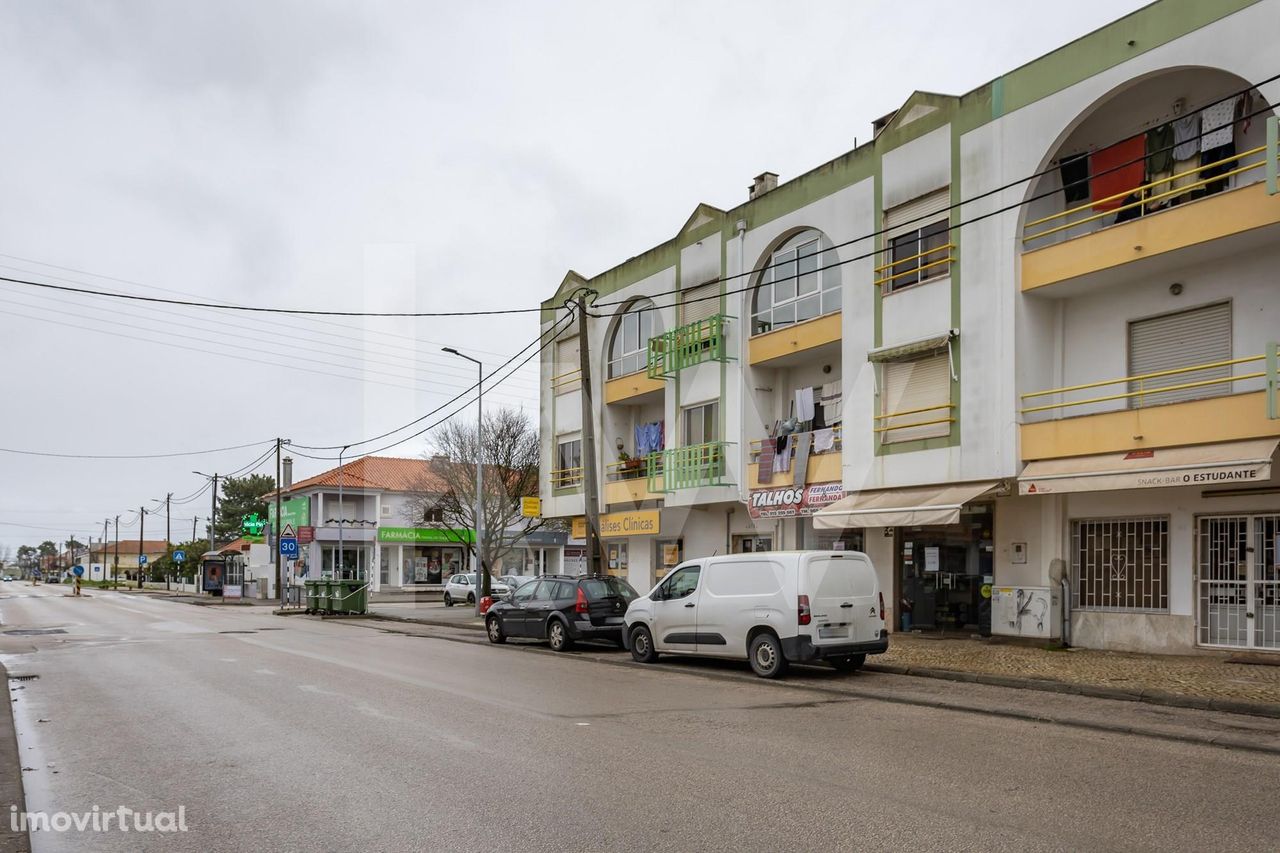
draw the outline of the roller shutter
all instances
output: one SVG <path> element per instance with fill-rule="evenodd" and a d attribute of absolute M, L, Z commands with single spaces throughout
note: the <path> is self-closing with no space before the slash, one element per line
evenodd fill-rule
<path fill-rule="evenodd" d="M 1228 360 L 1232 358 L 1231 323 L 1231 307 L 1229 301 L 1129 323 L 1129 368 L 1131 377 Z M 1130 397 L 1130 406 L 1135 408 L 1231 393 L 1231 383 L 1224 382 L 1174 391 Z M 1193 383 L 1231 376 L 1232 368 L 1230 365 L 1130 382 L 1130 392 L 1143 392 L 1155 388 Z"/>

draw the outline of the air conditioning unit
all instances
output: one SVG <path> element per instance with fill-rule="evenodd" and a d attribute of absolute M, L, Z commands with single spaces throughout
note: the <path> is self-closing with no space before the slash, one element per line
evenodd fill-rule
<path fill-rule="evenodd" d="M 997 587 L 992 590 L 992 634 L 999 635 L 1046 639 L 1061 638 L 1061 593 L 1056 587 Z"/>

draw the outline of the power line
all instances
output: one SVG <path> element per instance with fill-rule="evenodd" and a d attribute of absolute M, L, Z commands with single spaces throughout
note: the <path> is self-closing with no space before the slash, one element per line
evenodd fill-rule
<path fill-rule="evenodd" d="M 144 454 L 77 454 L 37 451 L 23 450 L 0 447 L 0 452 L 21 455 L 44 457 L 75 459 L 113 459 L 132 460 L 169 458 L 206 455 L 259 446 L 265 442 L 255 442 L 246 444 L 220 448 L 162 453 Z"/>

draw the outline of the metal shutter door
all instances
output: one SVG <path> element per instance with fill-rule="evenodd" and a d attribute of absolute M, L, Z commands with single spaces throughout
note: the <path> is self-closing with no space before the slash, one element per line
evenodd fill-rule
<path fill-rule="evenodd" d="M 946 353 L 914 361 L 886 362 L 883 367 L 882 414 L 909 412 L 934 406 L 943 406 L 950 402 L 950 362 Z M 897 442 L 949 435 L 951 423 L 945 422 L 926 426 L 889 429 L 881 433 L 883 442 Z M 917 423 L 951 417 L 950 408 L 938 408 L 927 411 L 885 418 L 879 422 L 879 426 L 892 428 L 899 425 Z"/>
<path fill-rule="evenodd" d="M 720 290 L 718 282 L 711 282 L 683 291 L 681 301 L 681 318 L 680 325 L 706 319 L 720 313 L 720 299 L 707 297 L 718 297 Z"/>
<path fill-rule="evenodd" d="M 1229 360 L 1232 356 L 1230 302 L 1221 303 L 1129 323 L 1129 375 L 1134 376 Z M 1130 397 L 1130 406 L 1134 408 L 1226 394 L 1231 392 L 1231 383 L 1223 382 L 1174 391 Z M 1232 366 L 1217 367 L 1130 382 L 1130 392 L 1146 391 L 1155 388 L 1181 385 L 1231 376 Z"/>
<path fill-rule="evenodd" d="M 951 204 L 950 188 L 948 187 L 917 198 L 909 202 L 897 206 L 884 212 L 884 227 L 886 231 L 883 237 L 883 243 L 886 247 L 892 238 L 902 233 L 919 229 L 929 222 L 918 218 L 943 213 Z"/>

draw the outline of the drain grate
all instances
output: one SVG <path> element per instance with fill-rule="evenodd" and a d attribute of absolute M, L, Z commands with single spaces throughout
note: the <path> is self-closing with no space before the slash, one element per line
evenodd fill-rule
<path fill-rule="evenodd" d="M 39 674 L 24 674 L 22 675 L 9 675 L 9 681 L 31 681 L 39 678 Z"/>
<path fill-rule="evenodd" d="M 51 628 L 49 629 L 13 629 L 3 632 L 7 635 L 28 636 L 59 634 L 66 634 L 65 629 Z"/>

